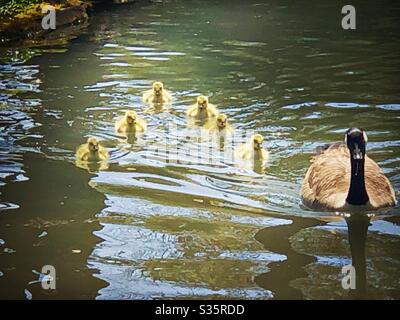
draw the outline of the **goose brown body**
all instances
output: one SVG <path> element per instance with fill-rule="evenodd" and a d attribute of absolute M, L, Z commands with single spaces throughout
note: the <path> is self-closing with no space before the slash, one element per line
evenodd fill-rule
<path fill-rule="evenodd" d="M 307 207 L 319 210 L 342 210 L 353 209 L 360 206 L 356 206 L 348 203 L 348 199 L 352 172 L 349 147 L 343 143 L 335 143 L 323 150 L 311 159 L 311 164 L 306 174 L 302 185 L 301 192 L 303 202 Z M 376 163 L 372 159 L 365 155 L 364 173 L 365 189 L 368 196 L 368 201 L 361 206 L 365 209 L 378 209 L 396 205 L 395 193 L 388 179 Z"/>

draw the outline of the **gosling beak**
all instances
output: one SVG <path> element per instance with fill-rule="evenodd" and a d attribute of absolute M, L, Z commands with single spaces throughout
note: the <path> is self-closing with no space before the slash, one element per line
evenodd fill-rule
<path fill-rule="evenodd" d="M 99 146 L 98 145 L 94 145 L 93 147 L 94 151 L 98 151 L 99 150 Z"/>
<path fill-rule="evenodd" d="M 353 150 L 353 159 L 355 160 L 359 160 L 363 159 L 363 154 L 359 148 L 357 144 L 355 144 L 355 146 Z"/>
<path fill-rule="evenodd" d="M 161 93 L 161 91 L 159 90 L 155 90 L 155 93 L 158 97 Z"/>
<path fill-rule="evenodd" d="M 128 123 L 133 124 L 135 123 L 135 119 L 131 117 L 128 117 Z"/>

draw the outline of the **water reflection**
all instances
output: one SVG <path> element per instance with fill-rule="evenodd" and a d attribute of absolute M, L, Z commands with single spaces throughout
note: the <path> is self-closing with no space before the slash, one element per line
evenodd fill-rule
<path fill-rule="evenodd" d="M 136 133 L 126 133 L 124 134 L 126 139 L 126 143 L 133 145 L 134 144 L 138 141 L 138 138 Z"/>
<path fill-rule="evenodd" d="M 399 263 L 399 251 L 396 247 L 399 243 L 400 230 L 398 226 L 384 220 L 374 220 L 364 214 L 355 214 L 346 218 L 345 222 L 340 218 L 334 220 L 323 226 L 314 227 L 302 230 L 291 237 L 291 243 L 294 250 L 299 253 L 312 256 L 315 260 L 306 266 L 307 277 L 299 278 L 290 282 L 293 287 L 299 289 L 306 298 L 313 299 L 398 299 L 399 285 L 396 275 L 387 271 L 394 270 Z M 356 290 L 343 290 L 341 283 L 343 276 L 342 267 L 352 264 L 356 272 Z M 386 256 L 387 249 L 392 251 L 391 257 Z M 389 244 L 385 249 L 379 246 L 383 243 Z"/>
<path fill-rule="evenodd" d="M 254 283 L 255 275 L 269 271 L 269 263 L 286 260 L 285 255 L 266 250 L 252 238 L 261 227 L 271 228 L 275 226 L 290 224 L 290 220 L 262 217 L 250 214 L 243 216 L 240 212 L 228 211 L 213 212 L 206 209 L 195 210 L 191 208 L 162 206 L 137 198 L 135 207 L 127 206 L 132 200 L 127 196 L 109 194 L 106 202 L 108 207 L 98 216 L 104 228 L 95 234 L 104 240 L 97 246 L 90 257 L 90 265 L 100 270 L 98 277 L 110 283 L 108 287 L 100 290 L 98 298 L 103 299 L 136 298 L 136 299 L 186 297 L 260 298 L 265 299 L 273 297 L 273 293 L 269 290 L 260 288 Z"/>
<path fill-rule="evenodd" d="M 164 103 L 152 103 L 148 105 L 148 107 L 143 111 L 146 113 L 151 114 L 155 114 L 163 112 L 166 112 L 170 110 Z"/>
<path fill-rule="evenodd" d="M 28 58 L 34 55 L 33 50 L 23 50 L 19 56 L 10 56 L 6 58 L 14 60 L 14 64 L 1 64 L 0 67 L 0 187 L 4 186 L 9 183 L 25 181 L 29 180 L 23 167 L 23 156 L 26 151 L 37 152 L 36 148 L 29 144 L 24 147 L 21 146 L 21 142 L 30 139 L 35 140 L 41 138 L 41 135 L 37 135 L 30 133 L 31 130 L 42 125 L 34 120 L 32 116 L 41 105 L 40 99 L 26 99 L 20 98 L 20 95 L 27 94 L 39 93 L 41 81 L 38 75 L 38 65 L 23 65 L 23 58 Z M 1 200 L 0 201 L 0 211 L 10 209 L 18 208 L 19 204 Z"/>
<path fill-rule="evenodd" d="M 96 173 L 101 170 L 106 170 L 109 168 L 109 164 L 105 161 L 96 162 L 92 162 L 84 161 L 77 159 L 75 163 L 77 167 L 81 168 L 93 174 Z"/>
<path fill-rule="evenodd" d="M 366 254 L 365 256 L 368 228 L 370 221 L 370 217 L 364 214 L 354 214 L 345 220 L 348 228 L 348 237 L 350 248 L 351 255 L 352 259 L 352 265 L 354 266 L 356 273 L 356 289 L 352 292 L 351 296 L 355 298 L 362 298 L 366 296 L 367 290 L 367 281 Z"/>

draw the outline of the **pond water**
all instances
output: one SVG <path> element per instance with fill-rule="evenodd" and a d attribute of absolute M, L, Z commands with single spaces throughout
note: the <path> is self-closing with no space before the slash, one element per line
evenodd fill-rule
<path fill-rule="evenodd" d="M 0 298 L 154 299 L 161 298 L 345 299 L 355 297 L 341 288 L 341 268 L 354 261 L 360 286 L 355 296 L 364 298 L 400 298 L 400 207 L 375 213 L 370 222 L 367 217 L 344 219 L 340 216 L 310 211 L 300 205 L 299 190 L 313 151 L 317 146 L 342 139 L 346 129 L 353 126 L 364 127 L 368 133 L 368 153 L 381 167 L 393 185 L 397 196 L 400 185 L 400 115 L 399 70 L 400 65 L 398 3 L 352 1 L 357 10 L 357 31 L 346 31 L 341 28 L 341 5 L 310 0 L 303 4 L 284 1 L 172 1 L 166 4 L 143 4 L 97 7 L 87 26 L 73 40 L 52 42 L 40 47 L 2 48 L 0 56 Z M 205 94 L 226 114 L 237 131 L 262 133 L 271 156 L 266 172 L 243 168 L 213 152 L 206 162 L 189 155 L 210 142 L 186 124 L 185 111 L 198 94 Z M 97 137 L 112 154 L 107 167 L 88 171 L 74 165 L 74 151 L 89 136 Z M 114 121 L 128 109 L 136 110 L 148 123 L 148 131 L 134 141 L 127 141 L 114 133 Z M 173 94 L 173 104 L 164 110 L 151 110 L 141 103 L 141 96 L 154 80 L 161 80 Z M 41 289 L 39 281 L 42 265 L 54 265 L 57 271 L 57 289 L 50 292 Z M 172 141 L 186 151 L 173 161 L 155 149 Z"/>

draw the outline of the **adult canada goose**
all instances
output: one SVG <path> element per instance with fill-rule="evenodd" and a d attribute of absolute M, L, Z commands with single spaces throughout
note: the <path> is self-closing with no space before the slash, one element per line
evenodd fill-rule
<path fill-rule="evenodd" d="M 169 103 L 172 101 L 172 97 L 170 93 L 165 89 L 164 90 L 164 86 L 162 82 L 157 81 L 152 84 L 152 89 L 145 91 L 142 98 L 144 103 L 151 103 L 158 104 Z"/>
<path fill-rule="evenodd" d="M 146 121 L 141 118 L 137 115 L 135 111 L 129 110 L 128 110 L 122 118 L 116 121 L 115 125 L 115 129 L 117 133 L 130 133 L 143 132 L 146 130 L 147 126 Z"/>
<path fill-rule="evenodd" d="M 80 161 L 84 161 L 95 162 L 107 160 L 109 158 L 109 154 L 105 147 L 101 146 L 97 140 L 96 138 L 91 137 L 87 139 L 87 143 L 83 144 L 79 146 L 76 152 L 76 159 Z"/>
<path fill-rule="evenodd" d="M 219 114 L 219 113 L 215 105 L 214 105 L 210 103 L 209 104 L 208 97 L 200 95 L 202 96 L 197 96 L 196 103 L 192 105 L 188 108 L 186 112 L 187 116 L 194 118 L 197 120 L 204 120 L 208 118 L 215 117 Z"/>
<path fill-rule="evenodd" d="M 301 194 L 303 202 L 309 208 L 320 210 L 353 210 L 358 208 L 367 210 L 372 209 L 377 209 L 396 205 L 395 193 L 389 181 L 377 164 L 366 155 L 366 150 L 367 136 L 364 130 L 357 128 L 349 128 L 345 135 L 345 143 L 334 143 L 319 151 L 319 153 L 311 159 L 311 164 L 306 174 L 302 185 Z"/>

